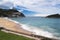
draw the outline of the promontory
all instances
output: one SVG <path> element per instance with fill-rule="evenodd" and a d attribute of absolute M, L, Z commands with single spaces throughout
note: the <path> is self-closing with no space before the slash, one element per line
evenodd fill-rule
<path fill-rule="evenodd" d="M 1 9 L 0 7 L 0 17 L 25 17 L 25 15 L 24 14 L 20 12 L 15 9 Z"/>
<path fill-rule="evenodd" d="M 54 14 L 46 16 L 48 18 L 60 18 L 60 14 Z"/>

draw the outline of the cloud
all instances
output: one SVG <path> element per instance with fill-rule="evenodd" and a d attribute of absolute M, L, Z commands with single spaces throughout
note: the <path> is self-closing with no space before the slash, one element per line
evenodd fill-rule
<path fill-rule="evenodd" d="M 60 8 L 59 6 L 56 5 L 60 4 L 60 1 L 58 0 L 27 0 L 23 1 L 25 0 L 20 0 L 20 4 L 16 3 L 17 5 L 21 5 L 28 8 L 28 10 L 34 11 L 37 12 L 46 14 L 49 13 L 50 14 L 57 13 L 58 8 L 57 10 L 58 7 Z"/>
<path fill-rule="evenodd" d="M 40 13 L 42 14 L 39 13 L 32 15 L 37 17 L 38 16 L 44 17 L 49 15 L 51 14 L 44 14 Z"/>
<path fill-rule="evenodd" d="M 0 8 L 8 9 L 12 9 L 13 5 L 12 1 L 10 0 L 11 1 L 7 0 L 4 0 L 0 1 Z"/>
<path fill-rule="evenodd" d="M 36 12 L 35 14 L 33 13 L 34 15 L 38 15 L 38 16 L 40 15 L 41 16 L 43 13 L 44 15 L 48 15 L 48 14 L 60 13 L 60 9 L 59 8 L 60 8 L 60 0 L 3 0 L 0 2 L 0 4 L 7 4 L 6 6 L 13 7 L 13 6 L 17 8 L 19 6 L 19 8 L 18 9 L 22 10 L 23 12 L 25 10 Z M 9 3 L 8 2 L 9 2 Z M 13 5 L 14 4 L 14 5 Z M 39 14 L 39 15 L 38 15 Z"/>
<path fill-rule="evenodd" d="M 32 15 L 36 14 L 36 12 L 27 10 L 25 10 L 21 11 L 27 16 L 34 16 Z M 26 14 L 27 14 L 28 15 L 26 15 Z"/>

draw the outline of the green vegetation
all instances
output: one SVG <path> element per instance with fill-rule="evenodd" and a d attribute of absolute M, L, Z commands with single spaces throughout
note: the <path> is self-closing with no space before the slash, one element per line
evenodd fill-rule
<path fill-rule="evenodd" d="M 7 33 L 0 31 L 0 40 L 32 40 L 32 39 L 25 37 L 13 34 L 9 33 Z"/>
<path fill-rule="evenodd" d="M 0 7 L 0 17 L 25 17 L 25 15 L 17 10 L 15 9 L 1 9 Z"/>
<path fill-rule="evenodd" d="M 53 15 L 48 15 L 47 18 L 60 18 L 60 14 L 51 14 Z"/>

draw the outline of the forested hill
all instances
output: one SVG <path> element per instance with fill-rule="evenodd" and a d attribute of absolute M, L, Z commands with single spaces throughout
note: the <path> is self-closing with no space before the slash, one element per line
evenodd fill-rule
<path fill-rule="evenodd" d="M 25 17 L 25 15 L 24 14 L 20 12 L 15 9 L 1 9 L 0 7 L 0 17 Z"/>

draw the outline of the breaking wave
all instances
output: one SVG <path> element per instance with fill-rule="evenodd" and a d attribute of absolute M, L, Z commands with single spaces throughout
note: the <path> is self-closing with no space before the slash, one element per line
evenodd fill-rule
<path fill-rule="evenodd" d="M 16 23 L 20 24 L 22 28 L 33 33 L 33 34 L 42 36 L 50 38 L 54 38 L 59 39 L 60 37 L 59 38 L 54 36 L 54 34 L 44 30 L 45 29 L 42 29 L 32 26 L 26 24 L 22 24 L 16 21 L 6 18 L 4 19 L 7 19 Z"/>

